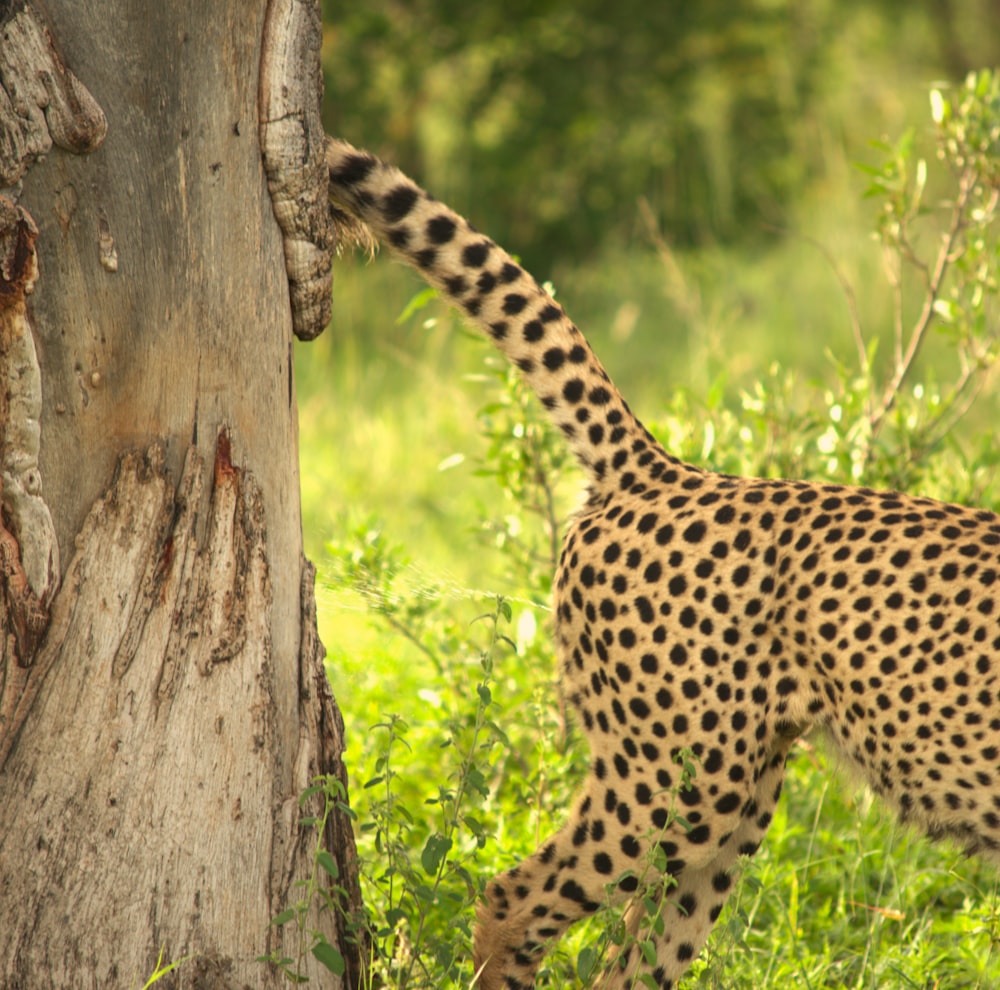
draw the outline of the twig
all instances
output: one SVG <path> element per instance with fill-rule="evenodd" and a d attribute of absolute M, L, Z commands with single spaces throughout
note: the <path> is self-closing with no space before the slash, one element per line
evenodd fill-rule
<path fill-rule="evenodd" d="M 863 373 L 869 374 L 869 360 L 865 343 L 862 323 L 855 293 L 850 282 L 827 247 L 823 243 L 807 234 L 795 233 L 794 235 L 819 251 L 827 262 L 843 293 L 848 310 L 853 339 Z"/>
<path fill-rule="evenodd" d="M 900 390 L 911 371 L 933 319 L 935 304 L 938 300 L 942 284 L 953 258 L 953 251 L 960 235 L 965 226 L 965 208 L 976 183 L 976 176 L 968 170 L 962 174 L 949 228 L 939 251 L 928 281 L 922 309 L 914 325 L 905 353 L 897 356 L 892 378 L 883 392 L 878 408 L 870 418 L 870 437 L 874 440 L 887 414 L 891 409 Z M 897 320 L 901 319 L 902 304 L 897 301 L 896 312 Z M 902 285 L 899 279 L 897 289 Z"/>

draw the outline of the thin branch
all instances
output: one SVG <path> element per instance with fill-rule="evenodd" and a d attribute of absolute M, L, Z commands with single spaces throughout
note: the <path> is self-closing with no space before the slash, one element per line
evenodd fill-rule
<path fill-rule="evenodd" d="M 991 365 L 995 364 L 995 359 L 991 360 L 984 354 L 975 355 L 971 362 L 963 351 L 960 376 L 954 385 L 943 409 L 934 422 L 928 425 L 929 440 L 924 444 L 925 449 L 936 448 L 967 414 L 986 385 Z"/>
<path fill-rule="evenodd" d="M 977 179 L 969 170 L 962 174 L 949 228 L 939 251 L 928 282 L 922 309 L 914 325 L 905 353 L 896 361 L 892 378 L 885 389 L 878 409 L 870 421 L 872 440 L 876 437 L 885 417 L 892 407 L 901 388 L 910 373 L 933 319 L 935 304 L 938 300 L 942 284 L 953 258 L 953 253 L 959 237 L 965 226 L 965 209 Z"/>
<path fill-rule="evenodd" d="M 704 325 L 705 321 L 700 293 L 690 288 L 678 262 L 676 254 L 663 235 L 650 204 L 646 197 L 641 197 L 638 202 L 639 211 L 647 233 L 664 268 L 667 280 L 666 291 L 670 300 L 676 307 L 685 321 L 692 326 Z"/>
<path fill-rule="evenodd" d="M 891 252 L 887 246 L 883 246 L 883 262 L 885 269 L 886 277 L 892 291 L 893 303 L 893 360 L 894 366 L 898 366 L 903 360 L 903 300 L 901 264 L 897 256 Z M 869 415 L 869 420 L 873 421 L 874 415 L 872 410 Z"/>

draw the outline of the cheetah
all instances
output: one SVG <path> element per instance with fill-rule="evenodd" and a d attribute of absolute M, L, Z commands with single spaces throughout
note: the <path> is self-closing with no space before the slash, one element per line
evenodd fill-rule
<path fill-rule="evenodd" d="M 333 210 L 359 220 L 447 296 L 516 365 L 562 433 L 589 478 L 585 501 L 567 529 L 554 584 L 554 635 L 561 676 L 591 749 L 588 777 L 564 826 L 524 861 L 488 883 L 477 914 L 473 956 L 481 990 L 529 989 L 546 947 L 572 924 L 608 901 L 626 903 L 625 926 L 634 933 L 643 913 L 635 898 L 645 865 L 655 861 L 673 881 L 662 905 L 664 924 L 642 936 L 655 942 L 655 955 L 625 946 L 604 972 L 601 985 L 675 987 L 703 945 L 731 890 L 737 859 L 756 852 L 772 820 L 790 748 L 797 737 L 816 729 L 896 812 L 934 837 L 951 837 L 971 852 L 997 856 L 1000 836 L 1000 516 L 897 492 L 830 484 L 734 477 L 687 464 L 665 451 L 636 418 L 581 333 L 557 302 L 498 246 L 391 166 L 338 140 L 328 140 L 327 161 Z M 680 787 L 679 755 L 692 753 L 698 766 L 690 786 Z"/>

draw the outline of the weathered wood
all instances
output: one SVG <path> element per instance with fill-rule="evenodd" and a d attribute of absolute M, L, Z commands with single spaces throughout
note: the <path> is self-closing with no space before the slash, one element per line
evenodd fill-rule
<path fill-rule="evenodd" d="M 0 709 L 0 746 L 0 988 L 142 986 L 162 949 L 166 960 L 189 956 L 176 986 L 277 988 L 285 977 L 254 958 L 275 948 L 296 956 L 295 931 L 268 922 L 300 894 L 296 883 L 310 874 L 315 836 L 300 827 L 299 795 L 318 773 L 342 774 L 342 726 L 325 677 L 315 625 L 311 570 L 302 557 L 295 398 L 291 364 L 292 317 L 282 244 L 261 162 L 257 72 L 263 49 L 266 0 L 221 0 L 209 11 L 193 0 L 148 6 L 140 19 L 127 1 L 48 0 L 50 49 L 85 83 L 108 123 L 101 146 L 40 151 L 0 114 L 0 153 L 7 175 L 24 172 L 12 195 L 37 226 L 38 277 L 26 310 L 37 353 L 42 399 L 37 464 L 65 570 L 44 638 L 24 664 L 6 662 Z M 350 823 L 340 812 L 328 824 L 326 840 L 356 911 L 357 883 Z M 346 917 L 313 911 L 308 921 L 348 958 L 344 986 L 358 983 L 359 951 L 348 942 Z M 0 528 L 0 581 L 8 593 L 26 560 L 23 531 Z M 12 62 L 18 49 L 0 43 L 0 88 L 25 68 Z M 308 954 L 302 966 L 318 987 L 342 986 Z M 0 0 L 0 24 L 31 8 Z M 9 648 L 12 626 L 10 607 L 0 612 Z M 52 101 L 40 111 L 51 129 Z"/>
<path fill-rule="evenodd" d="M 0 803 L 0 859 L 5 865 L 0 902 L 0 986 L 130 986 L 148 977 L 161 944 L 172 957 L 194 954 L 212 976 L 212 987 L 272 985 L 267 970 L 253 960 L 279 933 L 265 923 L 277 905 L 296 899 L 293 883 L 309 864 L 308 836 L 298 830 L 298 795 L 318 773 L 337 770 L 338 725 L 313 637 L 298 666 L 303 705 L 293 738 L 282 739 L 275 693 L 275 666 L 268 629 L 273 602 L 263 498 L 251 475 L 230 465 L 224 437 L 217 456 L 206 518 L 200 519 L 207 470 L 198 452 L 190 447 L 177 491 L 164 470 L 162 448 L 124 456 L 110 491 L 95 505 L 79 536 L 75 555 L 53 608 L 52 626 L 36 666 L 48 672 L 3 778 L 5 792 L 19 798 Z M 279 785 L 280 751 L 289 746 L 294 779 Z M 301 614 L 309 624 L 316 616 L 306 600 Z"/>

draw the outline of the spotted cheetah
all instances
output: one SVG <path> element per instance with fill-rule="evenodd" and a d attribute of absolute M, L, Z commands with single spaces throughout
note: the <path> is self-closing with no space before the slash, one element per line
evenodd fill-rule
<path fill-rule="evenodd" d="M 638 890 L 643 870 L 655 860 L 673 880 L 651 953 L 625 948 L 602 975 L 603 987 L 675 986 L 699 951 L 726 902 L 737 857 L 755 853 L 773 816 L 790 747 L 804 733 L 818 729 L 903 820 L 996 858 L 1000 832 L 1000 516 L 895 492 L 838 485 L 725 476 L 685 463 L 665 451 L 635 417 L 585 339 L 560 306 L 504 251 L 394 168 L 338 140 L 326 149 L 333 208 L 360 220 L 456 304 L 521 371 L 589 476 L 586 501 L 569 526 L 558 565 L 553 603 L 556 646 L 567 695 L 575 707 L 592 752 L 589 775 L 565 825 L 530 857 L 489 883 L 478 913 L 473 955 L 482 990 L 528 989 L 548 943 L 608 900 L 625 902 Z M 679 754 L 692 753 L 697 767 L 691 787 L 680 787 Z M 633 905 L 625 922 L 634 931 L 643 912 Z"/>

